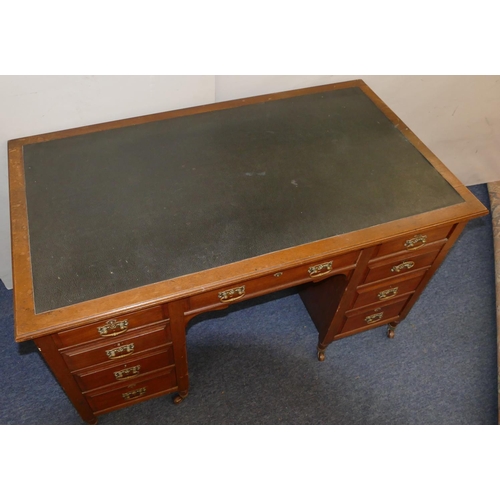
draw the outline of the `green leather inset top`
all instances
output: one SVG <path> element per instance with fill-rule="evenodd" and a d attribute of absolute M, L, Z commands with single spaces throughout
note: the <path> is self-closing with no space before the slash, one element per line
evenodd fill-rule
<path fill-rule="evenodd" d="M 36 309 L 37 313 L 164 280 L 463 202 L 455 191 L 359 88 L 347 88 L 93 133 L 24 146 L 24 156 L 30 240 Z"/>

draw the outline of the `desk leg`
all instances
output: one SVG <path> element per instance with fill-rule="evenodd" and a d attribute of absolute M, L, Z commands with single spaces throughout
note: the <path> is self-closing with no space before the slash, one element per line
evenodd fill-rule
<path fill-rule="evenodd" d="M 326 347 L 324 348 L 320 348 L 318 344 L 317 351 L 317 356 L 319 361 L 324 361 L 325 359 L 325 353 Z"/>
<path fill-rule="evenodd" d="M 355 296 L 357 286 L 362 282 L 368 262 L 377 248 L 373 247 L 363 250 L 360 254 L 356 267 L 349 277 L 344 275 L 336 275 L 319 282 L 306 285 L 301 291 L 300 295 L 319 333 L 317 352 L 319 361 L 324 361 L 326 349 L 340 331 L 344 321 L 344 316 Z"/>
<path fill-rule="evenodd" d="M 387 337 L 391 339 L 393 339 L 395 336 L 395 330 L 397 326 L 398 323 L 394 322 L 387 324 Z"/>
<path fill-rule="evenodd" d="M 176 405 L 180 403 L 188 396 L 189 384 L 187 359 L 186 338 L 185 313 L 187 309 L 187 300 L 180 300 L 168 304 L 168 312 L 170 323 L 175 362 L 175 366 L 178 386 L 178 393 L 174 396 L 173 401 Z"/>
<path fill-rule="evenodd" d="M 325 351 L 328 344 L 322 343 L 322 339 L 327 333 L 330 327 L 338 309 L 343 295 L 348 284 L 348 278 L 344 275 L 336 275 L 321 281 L 305 285 L 300 291 L 301 298 L 305 306 L 319 333 L 318 353 L 318 360 L 322 362 L 325 358 Z"/>

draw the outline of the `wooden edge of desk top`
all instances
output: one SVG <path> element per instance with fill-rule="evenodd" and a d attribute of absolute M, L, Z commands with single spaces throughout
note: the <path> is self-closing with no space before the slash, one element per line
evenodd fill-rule
<path fill-rule="evenodd" d="M 361 79 L 310 87 L 231 100 L 190 107 L 163 112 L 116 120 L 85 126 L 18 138 L 8 141 L 9 147 L 16 147 L 86 134 L 158 121 L 233 108 L 304 95 L 317 93 L 353 87 L 366 87 L 365 82 Z"/>
<path fill-rule="evenodd" d="M 486 215 L 488 211 L 475 197 L 362 80 L 352 81 L 287 91 L 132 118 L 11 140 L 8 144 L 10 202 L 15 322 L 15 341 L 20 342 L 134 311 L 147 307 L 161 304 L 242 281 L 259 277 L 277 270 L 302 264 L 326 256 L 332 256 L 375 245 L 388 239 L 445 224 L 453 224 Z M 247 105 L 308 94 L 335 90 L 350 87 L 360 87 L 365 93 L 463 198 L 464 203 L 322 240 L 169 280 L 140 287 L 35 315 L 28 228 L 27 207 L 23 166 L 23 145 L 30 144 L 144 123 Z"/>

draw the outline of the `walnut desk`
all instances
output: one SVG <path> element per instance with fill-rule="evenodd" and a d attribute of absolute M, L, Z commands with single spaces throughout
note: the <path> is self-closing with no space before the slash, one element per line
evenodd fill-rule
<path fill-rule="evenodd" d="M 32 339 L 82 418 L 91 424 L 100 414 L 172 392 L 177 403 L 188 394 L 188 366 L 185 337 L 187 322 L 198 314 L 289 287 L 296 287 L 318 330 L 318 359 L 324 360 L 326 347 L 333 341 L 387 323 L 390 338 L 398 322 L 404 319 L 469 219 L 487 214 L 486 209 L 363 82 L 359 80 L 214 104 L 13 140 L 8 143 L 14 287 L 15 339 L 19 342 Z"/>

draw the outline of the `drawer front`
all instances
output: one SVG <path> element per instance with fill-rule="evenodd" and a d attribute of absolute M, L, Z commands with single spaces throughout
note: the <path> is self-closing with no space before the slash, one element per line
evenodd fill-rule
<path fill-rule="evenodd" d="M 119 388 L 114 389 L 110 391 L 96 391 L 86 394 L 87 400 L 92 409 L 96 412 L 105 412 L 122 406 L 129 405 L 142 400 L 146 400 L 158 395 L 175 391 L 177 388 L 176 376 L 174 366 L 160 372 L 156 372 L 155 376 L 151 378 L 139 379 L 131 385 L 124 384 Z"/>
<path fill-rule="evenodd" d="M 421 249 L 430 244 L 447 238 L 452 229 L 452 226 L 446 226 L 420 232 L 404 237 L 396 239 L 381 245 L 376 255 L 377 258 L 400 252 L 406 252 L 410 254 L 416 250 Z"/>
<path fill-rule="evenodd" d="M 392 320 L 399 316 L 405 304 L 407 303 L 409 296 L 405 296 L 402 300 L 370 309 L 370 308 L 362 310 L 348 311 L 346 314 L 348 317 L 346 322 L 342 330 L 342 334 L 356 330 L 374 328 L 382 324 L 387 323 L 388 320 Z"/>
<path fill-rule="evenodd" d="M 91 341 L 116 338 L 125 334 L 134 329 L 156 323 L 165 319 L 163 316 L 162 307 L 158 306 L 134 313 L 117 316 L 109 320 L 98 322 L 58 334 L 58 343 L 61 348 L 74 346 Z"/>
<path fill-rule="evenodd" d="M 406 277 L 410 279 L 398 280 L 399 281 L 390 280 L 380 283 L 376 283 L 367 287 L 365 286 L 358 289 L 358 294 L 352 309 L 354 309 L 367 306 L 371 304 L 385 304 L 408 293 L 414 292 L 420 283 L 425 273 L 426 272 L 416 272 Z"/>
<path fill-rule="evenodd" d="M 166 345 L 171 341 L 169 324 L 163 324 L 161 328 L 145 330 L 138 334 L 132 335 L 128 335 L 122 339 L 111 342 L 100 342 L 85 348 L 83 347 L 60 351 L 62 356 L 70 370 L 77 370 L 106 362 L 110 363 L 122 359 L 127 359 L 127 362 L 143 351 Z"/>
<path fill-rule="evenodd" d="M 127 362 L 119 364 L 115 364 L 111 367 L 99 370 L 88 370 L 84 372 L 75 373 L 74 376 L 82 391 L 89 391 L 101 387 L 126 381 L 131 381 L 160 369 L 174 365 L 174 358 L 172 346 L 170 344 L 167 348 L 155 353 L 133 358 L 133 362 Z"/>
<path fill-rule="evenodd" d="M 232 287 L 228 287 L 196 295 L 190 298 L 190 311 L 197 311 L 225 305 L 251 297 L 261 295 L 309 281 L 320 280 L 340 272 L 354 268 L 359 255 L 359 250 L 347 254 L 325 259 L 315 262 L 280 271 L 258 278 L 237 283 Z"/>
<path fill-rule="evenodd" d="M 433 263 L 445 242 L 439 242 L 428 247 L 429 252 L 424 253 L 423 251 L 414 254 L 400 255 L 396 258 L 385 259 L 378 261 L 373 261 L 368 264 L 368 272 L 364 282 L 365 284 L 381 280 L 405 275 L 405 274 L 428 267 Z"/>

